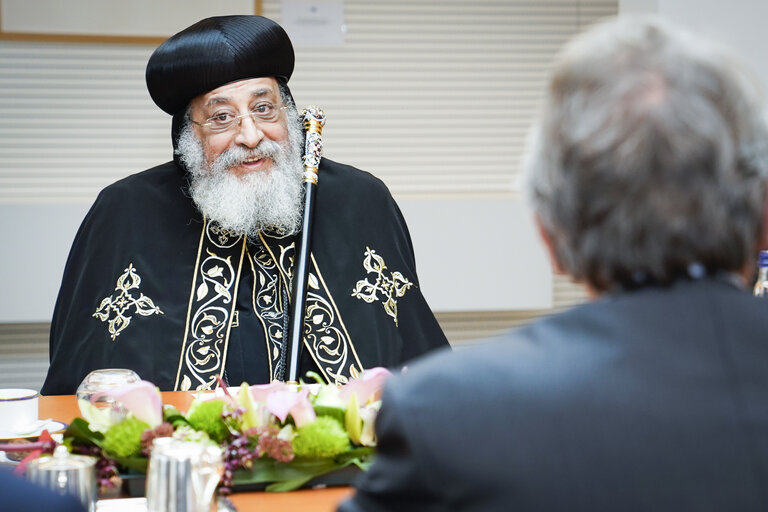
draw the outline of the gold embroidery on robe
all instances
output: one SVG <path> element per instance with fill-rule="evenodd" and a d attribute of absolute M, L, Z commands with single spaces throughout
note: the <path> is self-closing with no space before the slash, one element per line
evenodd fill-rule
<path fill-rule="evenodd" d="M 163 313 L 150 298 L 141 293 L 137 299 L 129 291 L 134 289 L 138 291 L 141 282 L 141 278 L 133 267 L 131 262 L 122 274 L 117 280 L 115 291 L 120 292 L 104 298 L 92 316 L 99 319 L 103 322 L 107 322 L 107 327 L 113 341 L 130 325 L 134 313 L 143 316 L 148 316 Z"/>
<path fill-rule="evenodd" d="M 367 273 L 376 273 L 374 284 L 366 278 L 358 281 L 351 295 L 368 303 L 382 300 L 385 312 L 393 318 L 395 325 L 398 325 L 397 298 L 403 297 L 407 291 L 413 284 L 398 271 L 392 272 L 390 276 L 384 275 L 387 267 L 383 258 L 367 246 L 363 266 Z M 377 293 L 382 293 L 381 300 Z"/>
<path fill-rule="evenodd" d="M 358 378 L 362 372 L 362 367 L 343 320 L 319 270 L 317 263 L 311 254 L 312 265 L 309 274 L 306 304 L 304 342 L 327 380 L 332 383 L 339 384 L 346 384 L 350 378 Z"/>
<path fill-rule="evenodd" d="M 286 276 L 282 274 L 267 246 L 266 240 L 260 235 L 262 244 L 250 258 L 251 266 L 254 276 L 254 287 L 252 297 L 252 307 L 264 329 L 267 351 L 270 380 L 274 380 L 282 373 L 280 357 L 285 337 L 284 329 L 286 312 L 283 310 L 284 296 L 288 288 L 285 282 Z"/>
<path fill-rule="evenodd" d="M 316 261 L 312 255 L 308 283 L 303 339 L 304 345 L 320 370 L 323 377 L 329 382 L 339 384 L 347 382 L 350 377 L 358 376 L 362 368 L 347 329 L 320 272 Z M 278 261 L 277 266 L 268 268 L 280 271 L 281 280 L 275 276 L 272 280 L 260 277 L 256 281 L 260 283 L 282 283 L 291 282 L 295 247 L 293 243 L 287 245 L 287 240 L 262 237 L 264 246 L 271 256 L 271 261 Z M 268 351 L 271 361 L 272 378 L 279 374 L 279 357 L 283 339 L 267 335 Z M 280 327 L 284 317 L 280 316 Z M 289 293 L 286 289 L 281 293 Z"/>
<path fill-rule="evenodd" d="M 280 356 L 286 334 L 284 330 L 286 310 L 283 306 L 290 297 L 289 286 L 293 264 L 294 245 L 289 237 L 259 236 L 262 243 L 252 254 L 245 237 L 224 230 L 204 220 L 190 300 L 184 340 L 174 390 L 203 390 L 217 388 L 216 376 L 223 376 L 230 330 L 232 326 L 243 259 L 247 257 L 254 276 L 252 306 L 263 327 L 267 348 L 269 372 L 272 379 L 281 374 Z M 360 375 L 362 367 L 337 308 L 323 280 L 316 263 L 312 257 L 304 329 L 304 344 L 327 381 L 340 384 Z"/>
<path fill-rule="evenodd" d="M 210 223 L 204 218 L 203 227 L 191 293 L 183 345 L 174 390 L 207 390 L 217 388 L 217 378 L 224 373 L 228 344 L 243 256 L 245 252 L 245 238 Z"/>

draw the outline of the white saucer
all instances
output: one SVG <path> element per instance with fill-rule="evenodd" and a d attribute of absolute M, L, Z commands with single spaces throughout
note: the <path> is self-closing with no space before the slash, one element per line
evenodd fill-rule
<path fill-rule="evenodd" d="M 67 424 L 62 422 L 51 420 L 47 424 L 43 425 L 38 429 L 22 435 L 18 435 L 14 433 L 0 432 L 0 441 L 4 441 L 18 439 L 36 438 L 40 436 L 43 430 L 47 430 L 51 434 L 62 431 L 67 427 Z"/>

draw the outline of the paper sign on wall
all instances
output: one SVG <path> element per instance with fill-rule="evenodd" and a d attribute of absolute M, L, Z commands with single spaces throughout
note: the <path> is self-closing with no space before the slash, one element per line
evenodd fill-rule
<path fill-rule="evenodd" d="M 294 46 L 338 46 L 343 45 L 345 39 L 346 27 L 344 23 L 343 2 L 339 1 L 289 1 L 282 1 L 281 10 L 281 23 L 293 42 Z"/>

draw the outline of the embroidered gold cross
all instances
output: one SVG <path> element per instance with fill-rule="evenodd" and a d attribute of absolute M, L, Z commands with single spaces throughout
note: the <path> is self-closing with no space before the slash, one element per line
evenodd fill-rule
<path fill-rule="evenodd" d="M 123 274 L 118 278 L 115 290 L 118 294 L 104 298 L 92 317 L 98 318 L 103 322 L 108 322 L 108 330 L 113 341 L 119 336 L 122 331 L 127 328 L 131 321 L 131 309 L 135 307 L 136 313 L 143 316 L 163 313 L 159 308 L 155 306 L 152 300 L 142 294 L 136 299 L 128 291 L 132 289 L 138 289 L 141 281 L 131 262 Z"/>
<path fill-rule="evenodd" d="M 366 247 L 365 257 L 363 265 L 367 273 L 376 273 L 376 279 L 374 283 L 370 283 L 367 279 L 359 280 L 352 292 L 352 296 L 370 303 L 379 300 L 377 292 L 381 292 L 386 299 L 383 303 L 384 308 L 387 314 L 392 317 L 396 325 L 398 325 L 397 313 L 397 303 L 396 298 L 402 297 L 413 284 L 399 272 L 393 272 L 390 277 L 383 274 L 387 267 L 382 257 L 376 254 L 374 250 Z"/>

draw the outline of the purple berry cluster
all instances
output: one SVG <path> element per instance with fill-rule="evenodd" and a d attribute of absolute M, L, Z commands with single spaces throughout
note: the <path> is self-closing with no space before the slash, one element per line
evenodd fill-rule
<path fill-rule="evenodd" d="M 280 431 L 277 426 L 272 425 L 248 429 L 240 433 L 232 433 L 224 452 L 224 469 L 219 490 L 222 495 L 230 495 L 233 482 L 234 472 L 239 469 L 252 469 L 254 458 L 268 457 L 280 462 L 290 462 L 294 456 L 290 441 L 277 437 Z"/>
<path fill-rule="evenodd" d="M 260 457 L 267 456 L 279 462 L 290 462 L 294 457 L 293 449 L 291 441 L 279 438 L 280 429 L 274 425 L 259 427 L 255 429 L 258 436 L 257 450 Z"/>
<path fill-rule="evenodd" d="M 242 468 L 248 468 L 252 467 L 252 461 L 255 455 L 251 441 L 246 433 L 233 435 L 224 451 L 224 469 L 219 490 L 220 494 L 227 495 L 231 493 L 232 481 L 235 470 Z"/>
<path fill-rule="evenodd" d="M 173 426 L 167 421 L 152 429 L 148 429 L 143 432 L 141 436 L 141 453 L 148 457 L 151 455 L 151 450 L 154 439 L 162 437 L 169 437 L 173 436 L 174 430 Z"/>
<path fill-rule="evenodd" d="M 119 481 L 117 463 L 113 460 L 105 456 L 102 450 L 98 446 L 92 445 L 73 445 L 71 452 L 77 454 L 90 456 L 96 458 L 97 461 L 95 466 L 96 476 L 99 486 L 102 491 L 115 487 Z"/>

